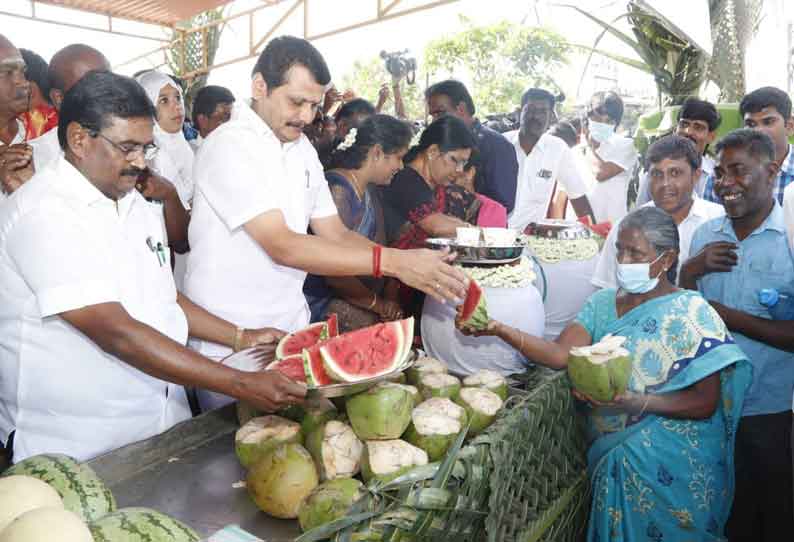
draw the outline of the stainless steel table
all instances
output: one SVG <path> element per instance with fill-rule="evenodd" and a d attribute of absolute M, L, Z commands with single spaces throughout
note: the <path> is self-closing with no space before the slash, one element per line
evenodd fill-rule
<path fill-rule="evenodd" d="M 267 542 L 290 542 L 301 533 L 296 521 L 275 519 L 258 510 L 243 487 L 235 488 L 234 484 L 245 479 L 245 471 L 238 463 L 234 449 L 234 434 L 238 427 L 234 407 L 231 405 L 184 422 L 165 433 L 144 441 L 128 445 L 92 460 L 89 464 L 108 485 L 117 499 L 119 507 L 138 506 L 150 507 L 170 515 L 188 524 L 203 536 L 208 536 L 228 524 L 236 524 Z"/>

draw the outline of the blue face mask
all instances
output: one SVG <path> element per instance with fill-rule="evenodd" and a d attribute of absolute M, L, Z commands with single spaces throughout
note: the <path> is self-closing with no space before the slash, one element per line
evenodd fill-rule
<path fill-rule="evenodd" d="M 644 294 L 654 289 L 658 284 L 662 271 L 655 277 L 650 277 L 650 266 L 660 259 L 665 254 L 663 253 L 652 262 L 627 264 L 618 263 L 617 267 L 616 278 L 619 287 L 628 293 L 635 294 Z"/>
<path fill-rule="evenodd" d="M 597 142 L 602 143 L 608 140 L 615 133 L 615 126 L 590 120 L 589 119 L 588 124 L 590 136 Z"/>

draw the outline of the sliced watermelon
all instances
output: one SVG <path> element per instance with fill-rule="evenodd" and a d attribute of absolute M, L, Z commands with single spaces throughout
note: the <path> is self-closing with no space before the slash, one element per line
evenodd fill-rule
<path fill-rule="evenodd" d="M 303 350 L 302 356 L 303 370 L 306 376 L 306 384 L 310 387 L 317 387 L 331 384 L 334 382 L 327 373 L 324 366 L 320 350 L 322 342 Z"/>
<path fill-rule="evenodd" d="M 320 351 L 326 371 L 332 379 L 345 382 L 355 382 L 392 372 L 401 362 L 405 344 L 403 325 L 398 321 L 378 324 L 344 334 L 329 340 L 320 346 Z"/>
<path fill-rule="evenodd" d="M 298 331 L 285 335 L 279 342 L 276 349 L 276 357 L 280 359 L 295 355 L 300 355 L 305 348 L 309 348 L 325 337 L 322 336 L 327 335 L 327 326 L 326 322 L 318 322 Z"/>
<path fill-rule="evenodd" d="M 477 330 L 485 329 L 489 321 L 485 296 L 482 290 L 474 280 L 470 280 L 468 291 L 461 312 L 460 319 L 465 327 Z"/>
<path fill-rule="evenodd" d="M 331 313 L 331 314 L 326 322 L 327 328 L 326 339 L 335 337 L 339 335 L 337 313 Z"/>
<path fill-rule="evenodd" d="M 402 355 L 400 361 L 401 364 L 407 359 L 413 346 L 414 330 L 414 317 L 410 317 L 400 321 L 403 330 L 404 338 L 404 346 Z"/>
<path fill-rule="evenodd" d="M 291 356 L 277 360 L 273 362 L 266 367 L 266 370 L 275 370 L 280 372 L 286 376 L 297 382 L 307 383 L 307 378 L 304 370 L 303 357 L 301 354 Z"/>

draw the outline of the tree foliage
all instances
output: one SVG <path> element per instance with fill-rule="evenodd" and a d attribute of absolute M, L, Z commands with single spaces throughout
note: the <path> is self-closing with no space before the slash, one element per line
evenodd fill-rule
<path fill-rule="evenodd" d="M 480 115 L 513 111 L 520 102 L 520 95 L 530 86 L 540 86 L 552 91 L 559 88 L 552 75 L 566 63 L 570 48 L 562 36 L 547 28 L 522 26 L 505 21 L 485 26 L 476 26 L 469 19 L 460 16 L 466 27 L 464 31 L 437 39 L 428 44 L 424 57 L 425 69 L 431 74 L 431 82 L 447 77 L 463 79 L 467 78 L 471 81 L 470 90 Z"/>

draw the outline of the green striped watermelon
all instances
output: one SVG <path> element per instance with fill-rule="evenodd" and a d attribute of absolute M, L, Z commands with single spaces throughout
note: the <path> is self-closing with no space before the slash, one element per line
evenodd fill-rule
<path fill-rule="evenodd" d="M 2 476 L 25 475 L 37 478 L 49 484 L 59 493 L 63 500 L 64 508 L 79 515 L 83 520 L 90 522 L 116 510 L 116 502 L 114 496 L 97 474 L 87 465 L 79 463 L 71 457 L 61 454 L 43 454 L 30 457 L 16 464 L 4 472 Z"/>
<path fill-rule="evenodd" d="M 199 534 L 183 523 L 165 514 L 151 509 L 139 507 L 129 507 L 120 509 L 89 524 L 89 528 L 96 542 L 198 542 L 200 538 Z"/>

